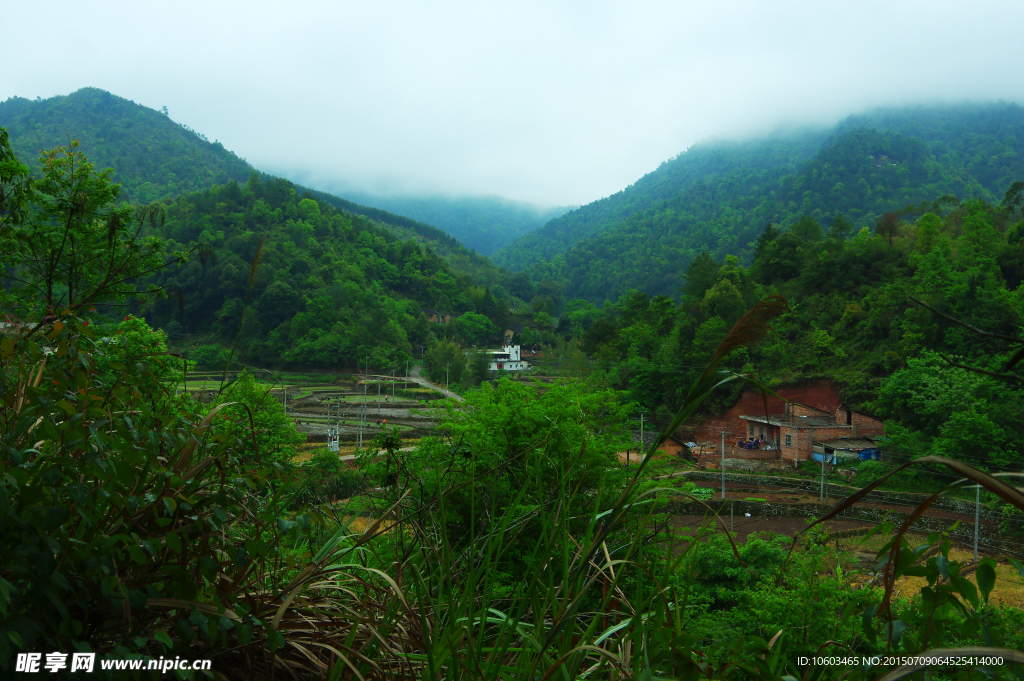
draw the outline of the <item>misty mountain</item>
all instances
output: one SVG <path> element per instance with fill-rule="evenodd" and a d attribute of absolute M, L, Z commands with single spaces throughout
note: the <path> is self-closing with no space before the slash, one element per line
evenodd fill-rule
<path fill-rule="evenodd" d="M 131 202 L 146 203 L 203 189 L 233 180 L 244 182 L 253 169 L 247 162 L 226 149 L 218 141 L 210 142 L 201 134 L 171 120 L 167 115 L 91 86 L 67 95 L 35 100 L 15 97 L 0 103 L 0 125 L 10 132 L 12 150 L 33 166 L 41 151 L 68 144 L 70 139 L 78 139 L 84 152 L 97 168 L 114 168 L 113 179 L 122 185 L 121 197 Z"/>
<path fill-rule="evenodd" d="M 496 196 L 388 196 L 349 191 L 337 192 L 361 204 L 387 210 L 443 229 L 467 247 L 488 256 L 518 238 L 542 227 L 551 220 L 567 213 L 573 207 L 545 207 Z"/>
<path fill-rule="evenodd" d="M 1011 182 L 1024 178 L 1024 109 L 1017 104 L 997 103 L 877 110 L 849 118 L 829 131 L 807 131 L 738 142 L 713 141 L 695 145 L 620 193 L 566 214 L 502 249 L 493 260 L 512 270 L 525 267 L 533 279 L 560 282 L 566 298 L 613 299 L 632 287 L 654 294 L 676 294 L 681 273 L 702 250 L 720 258 L 729 253 L 749 258 L 756 240 L 769 222 L 785 229 L 806 213 L 826 227 L 841 213 L 858 228 L 872 228 L 880 215 L 947 194 L 960 200 L 978 198 L 998 202 Z"/>
<path fill-rule="evenodd" d="M 578 208 L 550 221 L 542 228 L 517 240 L 494 255 L 495 262 L 513 271 L 525 269 L 542 260 L 550 260 L 569 249 L 575 243 L 625 220 L 633 215 L 689 189 L 699 182 L 706 182 L 720 175 L 740 169 L 763 170 L 783 168 L 796 169 L 800 163 L 811 157 L 829 134 L 824 130 L 804 129 L 784 132 L 770 138 L 741 142 L 712 140 L 696 145 L 660 166 L 620 192 Z"/>
<path fill-rule="evenodd" d="M 24 162 L 34 167 L 41 151 L 78 139 L 81 149 L 97 168 L 114 168 L 112 178 L 123 186 L 121 198 L 134 203 L 171 202 L 185 195 L 223 185 L 233 180 L 243 183 L 255 172 L 263 181 L 274 180 L 273 176 L 261 173 L 217 142 L 210 142 L 204 135 L 172 120 L 165 114 L 96 88 L 83 88 L 69 95 L 36 100 L 15 97 L 0 103 L 0 126 L 8 130 L 12 148 Z M 404 239 L 413 239 L 439 253 L 456 271 L 468 274 L 489 285 L 504 278 L 487 258 L 472 252 L 444 231 L 416 220 L 352 202 L 333 195 L 289 183 L 300 197 L 308 195 L 342 210 L 362 217 Z M 524 215 L 528 213 L 525 207 L 517 209 Z M 535 218 L 541 225 L 544 218 Z"/>

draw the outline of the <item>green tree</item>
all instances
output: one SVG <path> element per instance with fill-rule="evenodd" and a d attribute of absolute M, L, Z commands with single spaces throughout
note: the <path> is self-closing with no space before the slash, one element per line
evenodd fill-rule
<path fill-rule="evenodd" d="M 446 381 L 450 383 L 458 382 L 466 369 L 467 361 L 465 352 L 453 341 L 443 339 L 436 342 L 427 352 L 425 362 L 428 375 L 432 381 L 443 385 Z"/>
<path fill-rule="evenodd" d="M 309 220 L 319 222 L 321 215 L 320 205 L 314 200 L 310 198 L 306 198 L 299 201 L 297 208 L 299 216 L 304 220 Z"/>
<path fill-rule="evenodd" d="M 5 236 L 11 234 L 12 226 L 19 225 L 26 218 L 33 188 L 28 168 L 21 163 L 10 147 L 8 132 L 0 127 L 0 245 Z M 0 267 L 5 269 L 13 264 L 0 259 Z M 6 251 L 0 250 L 1 259 Z"/>
<path fill-rule="evenodd" d="M 258 307 L 261 322 L 268 328 L 273 329 L 286 319 L 291 317 L 301 310 L 302 297 L 285 281 L 278 280 L 267 286 L 259 300 Z"/>
<path fill-rule="evenodd" d="M 933 443 L 932 452 L 937 455 L 957 459 L 968 458 L 982 466 L 1005 467 L 1010 459 L 1007 449 L 1008 442 L 1005 432 L 991 420 L 987 414 L 979 413 L 973 404 L 967 408 L 953 413 L 948 421 L 944 423 Z"/>
<path fill-rule="evenodd" d="M 226 424 L 225 433 L 245 459 L 253 463 L 258 461 L 265 465 L 274 462 L 287 463 L 296 455 L 295 447 L 305 441 L 305 435 L 297 431 L 286 413 L 283 404 L 269 392 L 273 386 L 259 383 L 247 369 L 221 393 L 218 400 L 208 405 L 210 410 L 223 406 L 220 410 L 224 415 Z"/>
<path fill-rule="evenodd" d="M 486 316 L 473 312 L 466 312 L 452 322 L 454 334 L 466 344 L 484 347 L 494 337 L 498 334 L 498 329 Z"/>
<path fill-rule="evenodd" d="M 875 234 L 888 238 L 890 247 L 892 246 L 893 238 L 899 234 L 899 219 L 896 213 L 892 212 L 888 212 L 876 219 L 876 223 Z"/>
<path fill-rule="evenodd" d="M 468 357 L 466 369 L 461 382 L 473 386 L 478 386 L 490 378 L 489 364 L 491 356 L 484 352 L 476 351 L 470 353 Z"/>
<path fill-rule="evenodd" d="M 803 241 L 812 242 L 820 241 L 823 236 L 823 232 L 819 223 L 812 216 L 804 214 L 791 228 L 790 232 Z"/>
<path fill-rule="evenodd" d="M 833 220 L 830 226 L 828 234 L 829 238 L 839 241 L 845 241 L 853 231 L 854 227 L 852 222 L 842 214 L 838 214 Z"/>
<path fill-rule="evenodd" d="M 138 390 L 156 400 L 171 395 L 176 383 L 182 380 L 184 367 L 182 359 L 169 354 L 166 344 L 166 334 L 149 326 L 143 319 L 132 315 L 116 325 L 105 341 L 105 347 L 117 346 L 119 351 L 113 364 L 106 353 L 97 356 L 97 369 L 105 374 L 104 382 L 109 385 L 119 380 L 125 380 L 125 376 L 131 376 L 130 382 Z"/>
<path fill-rule="evenodd" d="M 918 228 L 917 239 L 915 250 L 921 254 L 928 254 L 937 244 L 940 236 L 942 225 L 942 219 L 933 213 L 926 213 L 919 218 L 916 223 Z"/>
<path fill-rule="evenodd" d="M 474 526 L 477 533 L 487 533 L 510 508 L 509 504 L 522 492 L 520 511 L 545 502 L 563 487 L 578 490 L 583 497 L 592 497 L 601 485 L 614 488 L 624 474 L 613 455 L 625 444 L 629 408 L 614 391 L 585 391 L 577 384 L 549 386 L 542 390 L 534 384 L 503 378 L 466 393 L 464 404 L 447 406 L 441 416 L 445 437 L 425 438 L 414 452 L 403 453 L 402 468 L 418 472 L 415 492 L 421 503 L 435 504 L 443 493 L 447 529 L 457 545 L 466 543 Z M 377 460 L 366 462 L 368 474 L 382 480 L 390 474 L 389 462 Z M 490 483 L 482 490 L 472 481 L 489 476 Z M 522 536 L 516 545 L 529 545 L 530 537 Z M 508 559 L 518 563 L 517 551 L 509 551 Z M 399 483 L 390 492 L 403 493 Z M 608 495 L 608 504 L 614 500 L 614 495 Z"/>
<path fill-rule="evenodd" d="M 32 208 L 0 235 L 0 252 L 6 253 L 3 276 L 7 283 L 1 295 L 22 314 L 51 312 L 63 307 L 76 311 L 99 304 L 120 305 L 140 293 L 139 282 L 165 266 L 161 240 L 145 232 L 155 225 L 162 210 L 156 205 L 143 208 L 113 207 L 121 188 L 110 180 L 110 171 L 97 172 L 79 150 L 77 140 L 68 145 L 46 152 L 42 158 L 42 175 L 30 196 Z M 150 284 L 144 293 L 157 294 L 161 291 Z M 17 169 L 11 166 L 6 172 L 17 177 Z M 186 254 L 177 253 L 175 259 L 181 261 Z"/>
<path fill-rule="evenodd" d="M 771 224 L 767 224 L 757 240 L 753 257 L 755 262 L 761 259 L 769 245 L 780 235 L 780 230 Z"/>
<path fill-rule="evenodd" d="M 704 295 L 716 282 L 721 265 L 714 260 L 706 251 L 702 251 L 699 255 L 690 262 L 683 277 L 684 281 L 681 290 L 684 296 L 689 296 L 696 299 L 702 299 Z"/>
<path fill-rule="evenodd" d="M 727 279 L 723 279 L 714 285 L 705 295 L 700 308 L 708 318 L 719 317 L 730 327 L 747 309 L 742 295 L 733 283 Z"/>

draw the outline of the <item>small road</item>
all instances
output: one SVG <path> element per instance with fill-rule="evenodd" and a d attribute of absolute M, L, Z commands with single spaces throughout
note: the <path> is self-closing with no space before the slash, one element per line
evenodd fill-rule
<path fill-rule="evenodd" d="M 422 376 L 420 365 L 413 365 L 409 375 L 409 379 L 422 386 L 442 393 L 446 392 L 445 387 L 436 385 Z M 447 391 L 447 396 L 459 402 L 464 401 L 464 398 L 450 391 Z"/>
<path fill-rule="evenodd" d="M 344 462 L 347 461 L 354 461 L 358 456 L 354 454 L 347 454 L 345 455 L 340 455 L 339 460 Z M 408 451 L 413 451 L 417 448 L 414 446 L 409 446 L 398 449 L 397 451 L 407 452 Z M 377 459 L 384 456 L 388 453 L 385 451 L 381 451 L 376 454 Z"/>

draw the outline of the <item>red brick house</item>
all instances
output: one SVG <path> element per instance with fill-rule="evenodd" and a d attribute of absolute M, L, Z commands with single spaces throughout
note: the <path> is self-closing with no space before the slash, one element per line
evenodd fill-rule
<path fill-rule="evenodd" d="M 884 434 L 884 424 L 876 419 L 849 409 L 841 405 L 833 412 L 796 402 L 786 402 L 784 414 L 740 415 L 739 419 L 746 422 L 746 433 L 738 433 L 742 437 L 764 438 L 771 443 L 776 443 L 781 451 L 781 458 L 797 461 L 813 459 L 814 443 L 850 438 L 878 437 Z"/>

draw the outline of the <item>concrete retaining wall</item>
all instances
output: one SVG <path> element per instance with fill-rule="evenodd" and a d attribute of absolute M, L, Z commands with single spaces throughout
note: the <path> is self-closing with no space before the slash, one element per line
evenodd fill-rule
<path fill-rule="evenodd" d="M 742 516 L 746 513 L 760 517 L 821 517 L 831 510 L 831 506 L 816 504 L 785 504 L 714 499 L 705 503 L 721 517 L 729 515 L 731 504 L 734 515 Z M 967 543 L 974 542 L 974 524 L 962 524 L 954 530 L 949 530 L 955 522 L 948 519 L 922 516 L 909 527 L 914 533 L 925 533 L 947 531 L 950 537 Z M 844 512 L 836 520 L 858 520 L 875 523 L 891 522 L 898 528 L 908 518 L 910 514 L 858 506 Z M 994 548 L 1001 553 L 1005 538 L 997 528 L 982 525 L 979 532 L 979 544 Z M 700 516 L 708 513 L 707 507 L 695 502 L 669 504 L 669 513 L 680 515 Z"/>
<path fill-rule="evenodd" d="M 726 471 L 726 482 L 733 483 L 768 486 L 776 482 L 787 489 L 803 491 L 808 493 L 819 494 L 821 487 L 819 481 L 779 476 L 774 477 L 736 473 Z M 874 503 L 915 506 L 925 501 L 930 495 L 879 490 L 873 490 L 867 501 Z M 948 498 L 941 498 L 933 504 L 931 508 L 972 516 L 975 511 L 975 504 L 967 500 Z M 861 488 L 831 483 L 827 483 L 828 497 L 837 501 L 856 493 Z M 721 472 L 699 471 L 685 471 L 682 476 L 691 481 L 721 482 Z M 980 516 L 983 521 L 998 523 L 1002 521 L 1002 514 L 991 510 L 982 503 Z M 727 459 L 727 470 L 730 463 Z"/>

